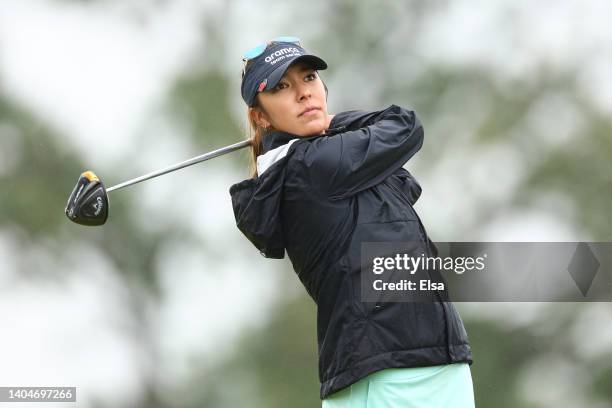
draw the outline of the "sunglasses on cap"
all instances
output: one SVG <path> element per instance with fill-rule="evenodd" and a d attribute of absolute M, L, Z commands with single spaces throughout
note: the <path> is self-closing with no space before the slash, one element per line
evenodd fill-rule
<path fill-rule="evenodd" d="M 252 59 L 257 57 L 261 55 L 270 44 L 280 42 L 292 43 L 300 46 L 300 39 L 296 37 L 290 36 L 281 36 L 273 39 L 267 42 L 262 43 L 255 46 L 245 52 L 242 59 L 245 63 Z"/>

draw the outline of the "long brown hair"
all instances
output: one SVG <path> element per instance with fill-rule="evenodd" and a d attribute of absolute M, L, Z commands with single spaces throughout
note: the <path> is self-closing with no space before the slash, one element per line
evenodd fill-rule
<path fill-rule="evenodd" d="M 263 147 L 262 146 L 262 141 L 268 130 L 258 125 L 258 123 L 251 117 L 250 113 L 252 109 L 262 109 L 256 96 L 254 107 L 247 107 L 246 114 L 246 138 L 251 141 L 249 165 L 251 178 L 255 178 L 258 176 L 257 169 L 257 157 L 262 154 Z M 242 77 L 243 79 L 246 71 L 251 64 L 252 60 L 248 60 L 245 65 L 242 71 Z"/>
<path fill-rule="evenodd" d="M 264 137 L 269 131 L 265 128 L 259 125 L 249 114 L 251 109 L 261 109 L 256 98 L 255 106 L 252 108 L 247 107 L 246 117 L 247 115 L 247 138 L 251 141 L 250 152 L 250 176 L 255 179 L 258 175 L 257 170 L 257 159 L 259 155 L 261 155 L 263 150 L 262 141 Z"/>

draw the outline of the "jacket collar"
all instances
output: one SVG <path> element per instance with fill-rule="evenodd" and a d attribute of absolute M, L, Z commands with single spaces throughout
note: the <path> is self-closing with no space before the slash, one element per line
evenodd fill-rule
<path fill-rule="evenodd" d="M 267 134 L 263 138 L 262 143 L 263 153 L 267 153 L 267 152 L 285 144 L 294 139 L 308 139 L 323 136 L 328 136 L 339 133 L 345 131 L 345 126 L 341 125 L 337 125 L 335 122 L 336 116 L 331 120 L 329 129 L 327 130 L 325 134 L 312 136 L 308 137 L 297 136 L 286 132 L 280 131 L 273 131 Z"/>
<path fill-rule="evenodd" d="M 285 144 L 294 139 L 300 138 L 301 137 L 292 134 L 281 131 L 272 131 L 264 136 L 262 141 L 263 153 L 267 153 L 267 152 Z"/>

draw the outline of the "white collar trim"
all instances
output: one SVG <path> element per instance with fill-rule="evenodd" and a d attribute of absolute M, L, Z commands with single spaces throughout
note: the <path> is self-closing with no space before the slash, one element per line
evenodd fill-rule
<path fill-rule="evenodd" d="M 286 156 L 288 150 L 292 143 L 296 142 L 299 139 L 292 139 L 287 143 L 283 145 L 269 151 L 264 154 L 257 157 L 257 171 L 259 177 L 270 167 L 277 161 Z"/>

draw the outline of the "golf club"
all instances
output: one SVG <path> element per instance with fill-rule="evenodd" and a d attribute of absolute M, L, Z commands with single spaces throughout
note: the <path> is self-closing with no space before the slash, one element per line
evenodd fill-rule
<path fill-rule="evenodd" d="M 96 226 L 103 225 L 106 221 L 108 217 L 108 193 L 184 168 L 228 153 L 245 147 L 250 146 L 250 140 L 246 140 L 220 148 L 167 167 L 126 181 L 106 189 L 102 181 L 91 171 L 86 171 L 81 174 L 68 200 L 65 210 L 66 216 L 72 221 L 79 224 L 89 226 Z"/>

